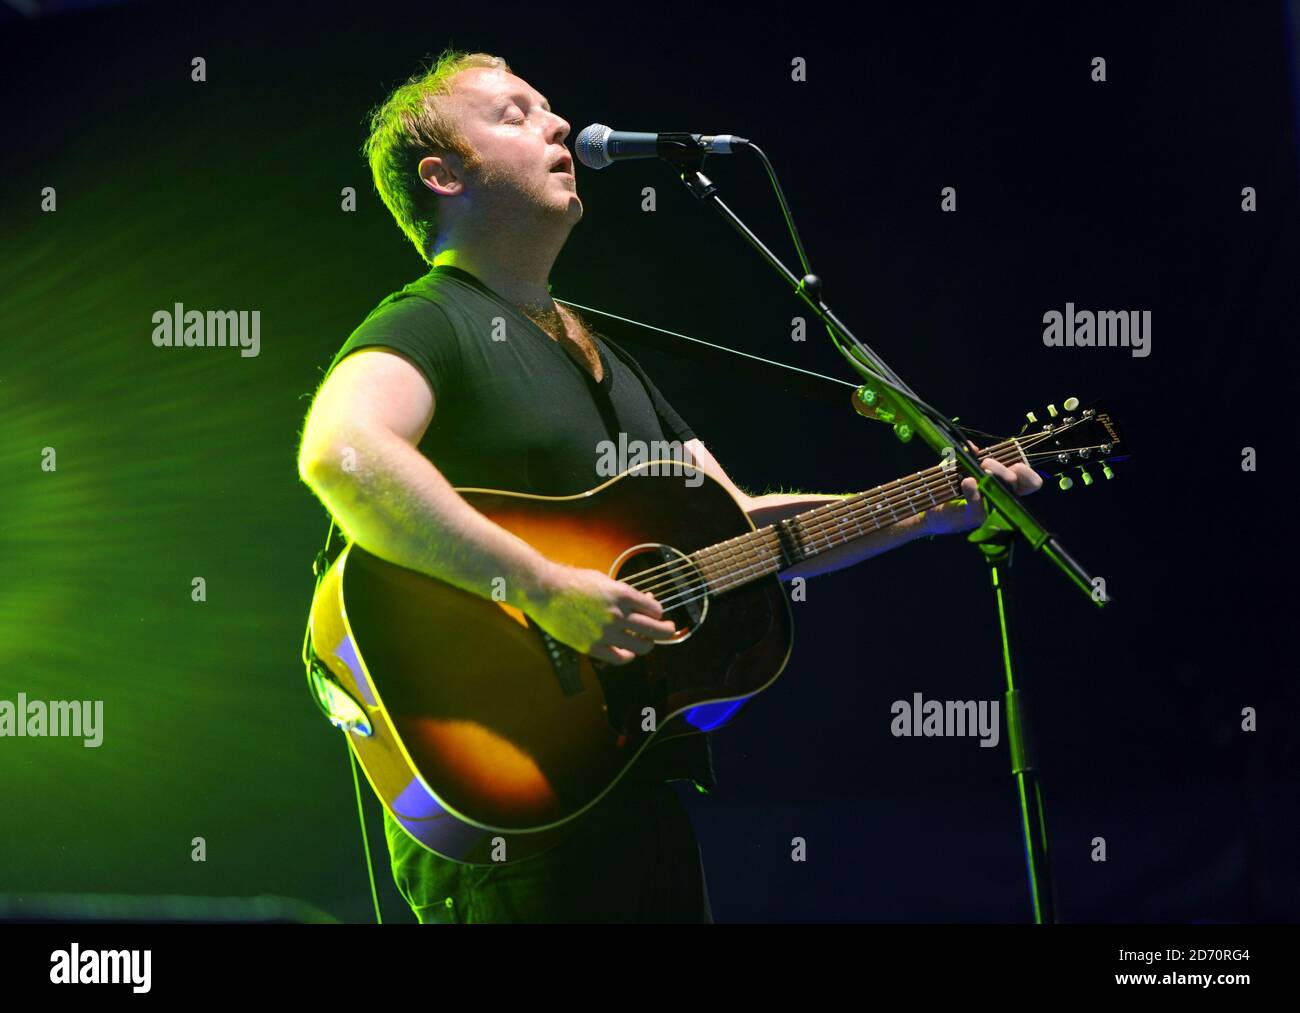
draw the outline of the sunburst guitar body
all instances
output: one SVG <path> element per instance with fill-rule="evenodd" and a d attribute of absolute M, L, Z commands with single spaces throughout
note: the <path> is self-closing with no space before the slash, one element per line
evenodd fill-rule
<path fill-rule="evenodd" d="M 550 638 L 520 611 L 500 601 L 467 592 L 432 577 L 386 562 L 353 542 L 342 551 L 319 584 L 311 612 L 311 645 L 350 703 L 365 713 L 348 728 L 348 739 L 375 792 L 395 819 L 421 844 L 445 858 L 482 865 L 503 852 L 512 860 L 537 854 L 569 836 L 581 816 L 617 784 L 654 740 L 701 733 L 719 726 L 781 673 L 791 650 L 792 621 L 784 589 L 774 573 L 712 595 L 690 553 L 754 532 L 754 525 L 725 488 L 702 472 L 683 465 L 652 461 L 584 494 L 553 498 L 478 489 L 457 489 L 470 505 L 553 560 L 633 582 L 642 574 L 679 632 L 627 665 L 605 665 Z"/>

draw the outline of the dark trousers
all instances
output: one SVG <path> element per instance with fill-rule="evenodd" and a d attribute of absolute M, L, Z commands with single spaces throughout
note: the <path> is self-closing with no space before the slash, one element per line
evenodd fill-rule
<path fill-rule="evenodd" d="M 689 815 L 672 785 L 662 781 L 646 783 L 625 779 L 583 816 L 577 830 L 560 844 L 539 856 L 487 866 L 469 866 L 444 859 L 415 842 L 385 810 L 385 825 L 394 877 L 399 889 L 421 923 L 523 923 L 712 922 L 700 852 Z"/>

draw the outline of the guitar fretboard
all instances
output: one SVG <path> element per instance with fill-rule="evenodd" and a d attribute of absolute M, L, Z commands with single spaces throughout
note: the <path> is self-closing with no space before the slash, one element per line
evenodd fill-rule
<path fill-rule="evenodd" d="M 966 473 L 953 462 L 938 465 L 866 491 L 810 510 L 787 519 L 694 552 L 689 557 L 705 581 L 708 593 L 719 593 L 785 569 L 960 496 L 960 484 Z M 980 459 L 990 456 L 1006 465 L 1028 460 L 1016 439 L 1011 439 L 979 452 Z"/>

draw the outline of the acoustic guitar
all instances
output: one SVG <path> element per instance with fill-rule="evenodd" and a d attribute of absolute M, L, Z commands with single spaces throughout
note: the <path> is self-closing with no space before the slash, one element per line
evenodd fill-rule
<path fill-rule="evenodd" d="M 580 817 L 616 785 L 653 741 L 718 729 L 778 678 L 792 652 L 792 616 L 780 571 L 960 495 L 961 471 L 950 461 L 758 529 L 722 485 L 686 463 L 653 460 L 584 493 L 558 498 L 468 487 L 457 490 L 475 509 L 555 561 L 601 571 L 654 595 L 678 632 L 626 665 L 605 665 L 553 639 L 489 588 L 479 597 L 425 574 L 388 563 L 352 542 L 339 554 L 318 585 L 311 609 L 312 688 L 332 722 L 343 730 L 381 803 L 413 838 L 442 857 L 471 865 L 526 858 L 551 848 L 573 832 Z M 1057 474 L 1063 488 L 1074 481 L 1065 469 L 1071 460 L 1091 484 L 1090 463 L 1109 477 L 1119 437 L 1108 414 L 1094 409 L 1062 417 L 1054 411 L 1050 422 L 979 452 L 1009 465 L 1022 461 Z"/>

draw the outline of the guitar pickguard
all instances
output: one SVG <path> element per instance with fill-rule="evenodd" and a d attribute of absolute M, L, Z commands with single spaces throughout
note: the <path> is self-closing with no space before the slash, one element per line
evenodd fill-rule
<path fill-rule="evenodd" d="M 579 653 L 560 642 L 543 630 L 529 617 L 528 625 L 542 640 L 556 678 L 565 696 L 571 697 L 584 692 L 579 665 Z"/>

